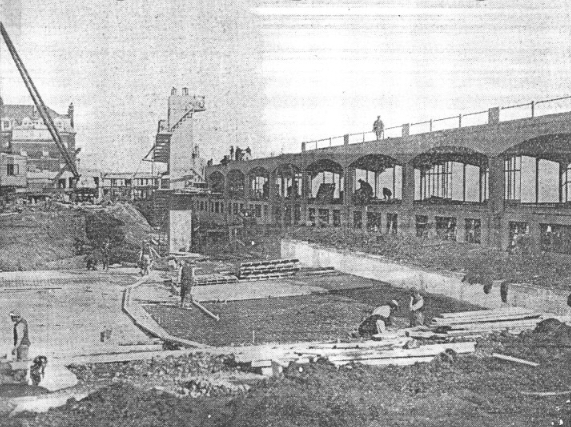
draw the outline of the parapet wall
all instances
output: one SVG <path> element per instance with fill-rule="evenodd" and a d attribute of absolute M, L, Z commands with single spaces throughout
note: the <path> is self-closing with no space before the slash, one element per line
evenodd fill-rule
<path fill-rule="evenodd" d="M 401 264 L 383 257 L 366 253 L 328 248 L 302 241 L 290 240 L 281 240 L 281 258 L 298 258 L 303 266 L 320 267 L 327 267 L 332 266 L 342 272 L 385 282 L 397 287 L 416 287 L 428 293 L 439 294 L 488 308 L 498 308 L 505 304 L 501 302 L 499 280 L 495 283 L 490 293 L 485 295 L 482 285 L 472 285 L 460 282 L 464 274 L 440 271 L 431 271 L 418 267 Z M 531 309 L 560 316 L 571 316 L 571 308 L 567 306 L 567 298 L 570 291 L 548 289 L 522 284 L 514 284 L 509 286 L 508 295 L 508 304 Z"/>

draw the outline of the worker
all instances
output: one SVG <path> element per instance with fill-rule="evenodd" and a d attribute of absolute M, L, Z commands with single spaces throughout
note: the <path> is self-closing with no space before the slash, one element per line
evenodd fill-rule
<path fill-rule="evenodd" d="M 387 326 L 393 326 L 393 314 L 398 310 L 399 306 L 398 302 L 395 300 L 391 300 L 388 304 L 382 305 L 374 309 L 368 317 L 363 320 L 358 329 L 359 336 L 366 337 L 377 334 L 381 334 L 385 332 Z"/>
<path fill-rule="evenodd" d="M 46 356 L 38 356 L 34 358 L 32 366 L 30 368 L 30 378 L 32 385 L 37 386 L 41 383 L 45 375 L 45 369 L 48 361 Z"/>
<path fill-rule="evenodd" d="M 383 139 L 384 133 L 384 124 L 380 117 L 381 116 L 377 116 L 377 120 L 373 123 L 373 130 L 376 134 L 377 141 Z"/>
<path fill-rule="evenodd" d="M 150 273 L 151 263 L 151 254 L 150 247 L 149 243 L 145 240 L 143 240 L 139 254 L 139 264 L 141 271 L 141 276 L 147 275 Z"/>
<path fill-rule="evenodd" d="M 103 269 L 104 271 L 108 271 L 109 267 L 111 244 L 109 239 L 107 239 L 103 245 L 102 250 L 102 255 Z"/>
<path fill-rule="evenodd" d="M 13 331 L 13 338 L 14 346 L 12 350 L 12 355 L 16 357 L 16 361 L 24 361 L 28 359 L 28 355 L 30 344 L 28 333 L 28 324 L 27 322 L 18 311 L 14 310 L 10 312 L 10 318 L 14 324 Z"/>
<path fill-rule="evenodd" d="M 189 259 L 183 262 L 180 272 L 180 279 L 181 287 L 180 291 L 181 299 L 181 307 L 185 308 L 185 306 L 188 301 L 192 301 L 192 296 L 191 294 L 194 283 L 194 278 L 195 268 Z"/>
<path fill-rule="evenodd" d="M 416 288 L 412 288 L 410 291 L 410 301 L 409 305 L 410 313 L 410 327 L 420 326 L 424 324 L 424 298 Z"/>

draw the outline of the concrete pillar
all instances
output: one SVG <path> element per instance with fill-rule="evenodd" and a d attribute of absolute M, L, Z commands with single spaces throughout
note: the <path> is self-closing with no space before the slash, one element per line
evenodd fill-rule
<path fill-rule="evenodd" d="M 349 167 L 344 168 L 344 193 L 343 202 L 345 214 L 345 226 L 350 228 L 352 225 L 352 221 L 350 213 L 351 208 L 353 205 L 353 187 L 355 175 L 355 169 L 348 166 Z"/>
<path fill-rule="evenodd" d="M 189 250 L 192 243 L 192 200 L 190 195 L 177 195 L 173 194 L 170 199 L 169 214 L 168 240 L 169 244 L 169 252 L 172 252 L 181 250 Z"/>
<path fill-rule="evenodd" d="M 398 229 L 400 233 L 407 234 L 415 234 L 415 228 L 414 202 L 415 192 L 415 182 L 414 167 L 409 161 L 402 166 L 402 200 L 401 205 L 403 209 L 398 219 Z"/>
<path fill-rule="evenodd" d="M 488 125 L 497 124 L 500 122 L 500 107 L 493 107 L 488 110 Z"/>
<path fill-rule="evenodd" d="M 408 123 L 402 125 L 402 137 L 406 137 L 410 135 L 410 124 Z"/>
<path fill-rule="evenodd" d="M 274 218 L 274 206 L 280 205 L 280 201 L 276 197 L 275 180 L 276 182 L 276 171 L 270 172 L 268 177 L 269 179 L 269 199 L 271 223 L 279 226 L 277 219 L 278 218 Z M 283 217 L 283 211 L 282 214 L 282 219 Z"/>
<path fill-rule="evenodd" d="M 488 245 L 500 248 L 502 247 L 502 233 L 501 226 L 504 210 L 504 159 L 500 157 L 489 158 L 489 188 L 488 211 L 488 219 L 489 235 Z"/>

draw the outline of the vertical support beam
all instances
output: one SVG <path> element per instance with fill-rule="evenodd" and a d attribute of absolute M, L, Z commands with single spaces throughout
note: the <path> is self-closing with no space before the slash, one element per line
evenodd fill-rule
<path fill-rule="evenodd" d="M 280 204 L 280 202 L 276 200 L 276 191 L 275 186 L 276 176 L 275 171 L 270 171 L 268 176 L 269 182 L 269 193 L 268 197 L 271 223 L 275 225 L 279 225 L 277 220 L 274 216 L 274 208 Z M 282 216 L 283 218 L 283 211 Z"/>
<path fill-rule="evenodd" d="M 505 208 L 504 203 L 504 184 L 505 180 L 504 165 L 504 159 L 501 157 L 494 157 L 489 159 L 489 189 L 488 212 L 488 235 L 489 237 L 488 244 L 499 249 L 503 248 L 502 239 L 503 239 L 501 225 Z"/>
<path fill-rule="evenodd" d="M 558 173 L 559 187 L 559 203 L 564 203 L 564 197 L 563 199 L 564 194 L 563 192 L 564 178 L 563 174 L 564 175 L 566 170 L 566 166 L 563 165 L 565 164 L 560 162 L 558 163 L 559 169 Z"/>
<path fill-rule="evenodd" d="M 410 135 L 410 124 L 408 123 L 402 125 L 402 137 L 406 137 Z"/>
<path fill-rule="evenodd" d="M 402 213 L 399 219 L 398 230 L 405 234 L 414 235 L 414 207 L 415 185 L 415 175 L 414 168 L 411 162 L 407 162 L 402 167 L 403 174 L 402 179 Z"/>
<path fill-rule="evenodd" d="M 309 191 L 308 193 L 309 183 L 309 175 L 304 166 L 301 172 L 302 176 L 301 189 L 301 220 L 300 218 L 302 224 L 306 224 L 308 219 L 307 213 L 308 205 Z"/>
<path fill-rule="evenodd" d="M 539 165 L 540 159 L 536 157 L 535 168 L 535 204 L 539 204 L 539 189 L 540 191 L 539 184 Z"/>
<path fill-rule="evenodd" d="M 376 170 L 374 173 L 374 197 L 377 198 L 378 198 L 378 173 Z"/>
<path fill-rule="evenodd" d="M 462 126 L 462 114 L 459 114 L 458 118 L 459 120 L 459 126 L 457 127 L 461 128 Z"/>
<path fill-rule="evenodd" d="M 500 122 L 500 107 L 493 107 L 488 110 L 488 125 L 497 124 Z"/>
<path fill-rule="evenodd" d="M 463 202 L 466 202 L 466 165 L 467 164 L 463 163 L 463 179 L 462 177 L 463 183 Z"/>
<path fill-rule="evenodd" d="M 531 104 L 531 117 L 534 118 L 535 116 L 535 101 L 531 101 L 530 106 Z"/>

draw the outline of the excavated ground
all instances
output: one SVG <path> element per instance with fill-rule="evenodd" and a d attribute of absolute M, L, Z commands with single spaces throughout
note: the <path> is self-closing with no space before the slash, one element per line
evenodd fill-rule
<path fill-rule="evenodd" d="M 202 356 L 196 361 L 172 360 L 166 364 L 133 362 L 119 366 L 110 364 L 78 369 L 79 377 L 91 381 L 101 381 L 104 387 L 80 402 L 71 400 L 64 406 L 39 415 L 23 413 L 11 418 L 0 419 L 0 426 L 68 427 L 80 425 L 93 426 L 253 426 L 321 426 L 325 427 L 422 426 L 430 427 L 531 426 L 571 425 L 571 394 L 529 395 L 528 392 L 561 392 L 570 389 L 571 375 L 569 368 L 570 347 L 558 347 L 544 352 L 545 342 L 563 342 L 569 338 L 569 330 L 542 334 L 529 332 L 519 337 L 496 335 L 478 342 L 478 352 L 474 355 L 459 357 L 453 363 L 440 361 L 405 367 L 368 367 L 355 364 L 337 368 L 325 362 L 308 365 L 291 365 L 280 378 L 270 378 L 254 384 L 249 390 L 237 389 L 220 392 L 211 387 L 210 393 L 188 394 L 166 393 L 163 387 L 150 389 L 150 378 L 157 378 L 157 384 L 164 384 L 166 378 L 175 378 L 190 363 L 189 371 L 226 371 L 234 369 L 227 358 Z M 517 355 L 541 363 L 537 368 L 484 357 L 493 351 Z M 132 385 L 147 382 L 146 388 Z"/>
<path fill-rule="evenodd" d="M 399 326 L 404 327 L 408 326 L 408 305 L 409 293 L 404 289 L 396 288 L 380 282 L 349 275 L 340 275 L 335 277 L 308 278 L 305 283 L 330 289 L 330 293 L 290 297 L 203 304 L 207 308 L 220 316 L 220 321 L 215 321 L 196 308 L 188 309 L 159 305 L 150 305 L 145 307 L 158 323 L 173 335 L 216 346 L 274 342 L 287 342 L 336 339 L 347 339 L 374 307 L 394 299 L 399 302 L 401 309 L 396 317 Z M 479 307 L 444 297 L 430 295 L 426 300 L 426 309 L 425 314 L 428 319 L 441 312 L 465 311 L 478 309 Z M 347 289 L 352 283 L 356 286 L 368 286 Z"/>

